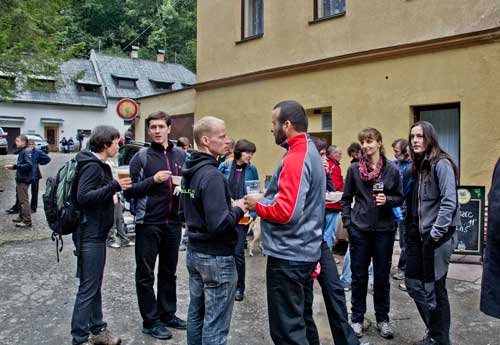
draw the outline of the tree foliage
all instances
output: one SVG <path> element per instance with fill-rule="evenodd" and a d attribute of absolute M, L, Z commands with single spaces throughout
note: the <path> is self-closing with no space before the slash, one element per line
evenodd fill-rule
<path fill-rule="evenodd" d="M 87 57 L 91 48 L 106 53 L 127 55 L 132 44 L 140 47 L 139 57 L 153 60 L 157 49 L 165 49 L 167 61 L 181 63 L 194 72 L 196 67 L 196 0 L 10 0 L 0 0 L 0 100 L 13 97 L 24 85 L 18 81 L 27 80 L 27 76 L 55 76 L 61 62 L 72 57 Z"/>

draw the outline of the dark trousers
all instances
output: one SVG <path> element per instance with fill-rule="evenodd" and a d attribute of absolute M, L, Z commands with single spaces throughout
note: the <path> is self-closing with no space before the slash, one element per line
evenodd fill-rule
<path fill-rule="evenodd" d="M 352 292 L 352 315 L 351 319 L 353 323 L 362 323 L 367 309 L 366 304 L 370 261 L 373 259 L 374 281 L 374 292 L 373 296 L 374 302 L 375 314 L 377 322 L 389 321 L 390 299 L 390 275 L 395 231 L 361 231 L 352 227 L 349 229 L 350 245 L 352 280 L 351 286 Z"/>
<path fill-rule="evenodd" d="M 433 245 L 439 245 L 431 242 L 430 245 L 423 243 L 417 226 L 409 226 L 407 234 L 407 268 L 405 276 L 409 294 L 414 300 L 418 310 L 428 330 L 429 336 L 441 345 L 449 345 L 450 341 L 449 337 L 451 321 L 451 317 L 450 306 L 446 286 L 446 274 L 436 281 L 434 277 L 434 265 L 435 255 Z"/>
<path fill-rule="evenodd" d="M 38 203 L 39 182 L 39 179 L 34 179 L 32 183 L 31 184 L 31 209 L 35 211 L 37 209 Z"/>
<path fill-rule="evenodd" d="M 176 271 L 178 260 L 178 254 L 181 235 L 181 224 L 148 225 L 140 224 L 136 224 L 136 243 L 135 247 L 136 265 L 136 290 L 140 312 L 143 319 L 143 327 L 150 328 L 170 319 L 175 315 L 176 309 Z M 154 269 L 157 257 L 159 257 L 159 261 L 157 281 L 157 297 L 155 297 L 154 287 L 155 277 Z"/>
<path fill-rule="evenodd" d="M 406 234 L 405 236 L 406 230 L 406 226 L 403 221 L 398 224 L 399 237 L 400 255 L 398 263 L 398 271 L 404 273 L 406 270 L 406 263 L 407 259 L 406 248 Z"/>
<path fill-rule="evenodd" d="M 88 339 L 90 332 L 97 335 L 103 327 L 107 327 L 103 319 L 102 310 L 101 289 L 103 277 L 106 255 L 106 247 L 105 242 L 98 243 L 88 242 L 84 242 L 80 244 L 80 250 L 77 262 L 77 275 L 79 279 L 79 286 L 73 311 L 71 323 L 71 332 L 73 339 L 73 344 L 78 344 L 84 342 Z"/>
<path fill-rule="evenodd" d="M 327 242 L 323 241 L 321 247 L 321 257 L 320 259 L 321 271 L 317 278 L 318 282 L 321 287 L 331 331 L 335 345 L 358 345 L 360 342 L 349 324 L 343 283 L 340 280 L 335 262 L 334 262 L 331 251 L 328 246 Z M 317 334 L 308 334 L 308 339 L 310 344 L 319 344 L 319 338 Z"/>
<path fill-rule="evenodd" d="M 17 182 L 16 185 L 16 189 L 17 195 L 19 202 L 19 214 L 21 219 L 26 223 L 32 223 L 31 215 L 31 211 L 29 201 L 29 185 L 30 184 Z"/>
<path fill-rule="evenodd" d="M 268 256 L 266 274 L 267 298 L 269 321 L 269 326 L 272 340 L 275 344 L 300 345 L 314 344 L 309 342 L 307 334 L 318 334 L 312 316 L 313 282 L 310 277 L 312 272 L 316 266 L 316 262 L 304 262 L 284 260 Z"/>
<path fill-rule="evenodd" d="M 237 289 L 243 291 L 245 290 L 245 257 L 244 250 L 245 242 L 248 231 L 248 225 L 241 225 L 236 225 L 236 230 L 238 234 L 238 237 L 234 255 L 237 272 L 238 278 L 237 285 Z"/>

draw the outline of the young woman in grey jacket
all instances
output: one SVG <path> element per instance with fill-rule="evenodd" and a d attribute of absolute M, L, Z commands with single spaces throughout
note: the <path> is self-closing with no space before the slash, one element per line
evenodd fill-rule
<path fill-rule="evenodd" d="M 445 345 L 450 345 L 449 333 L 451 318 L 446 286 L 446 279 L 450 257 L 454 246 L 454 235 L 456 227 L 460 224 L 460 217 L 457 199 L 457 183 L 458 169 L 448 153 L 440 147 L 435 129 L 429 122 L 419 121 L 412 126 L 409 137 L 411 149 L 413 176 L 413 186 L 407 200 L 408 205 L 406 221 L 407 226 L 406 241 L 407 249 L 406 284 L 410 295 L 414 300 L 418 310 L 428 330 L 424 338 L 415 345 L 430 345 L 434 344 Z"/>

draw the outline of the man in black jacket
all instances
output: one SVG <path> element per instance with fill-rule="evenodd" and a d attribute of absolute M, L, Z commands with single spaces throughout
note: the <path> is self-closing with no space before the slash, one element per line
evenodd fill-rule
<path fill-rule="evenodd" d="M 194 126 L 194 135 L 199 151 L 191 154 L 182 171 L 183 180 L 182 187 L 182 208 L 188 232 L 188 246 L 186 262 L 189 273 L 190 301 L 188 313 L 187 332 L 187 345 L 226 345 L 237 283 L 237 274 L 234 253 L 238 235 L 234 228 L 244 214 L 245 208 L 242 199 L 232 202 L 227 181 L 222 173 L 218 171 L 217 157 L 224 153 L 224 145 L 228 144 L 225 126 L 223 121 L 214 117 L 203 117 Z"/>
<path fill-rule="evenodd" d="M 92 133 L 90 140 L 90 151 L 84 151 L 79 153 L 76 158 L 78 165 L 78 176 L 77 199 L 81 212 L 81 220 L 79 229 L 73 235 L 77 256 L 77 276 L 80 280 L 71 323 L 71 332 L 73 339 L 73 344 L 86 345 L 100 344 L 105 345 L 117 345 L 121 343 L 121 339 L 112 336 L 107 328 L 107 324 L 103 321 L 101 297 L 101 289 L 105 264 L 107 235 L 113 224 L 113 212 L 114 208 L 113 195 L 117 192 L 130 188 L 131 184 L 130 178 L 113 180 L 111 169 L 105 160 L 116 156 L 118 152 L 119 133 L 115 128 L 108 126 L 97 126 Z"/>
<path fill-rule="evenodd" d="M 33 180 L 33 175 L 32 152 L 28 145 L 28 138 L 24 135 L 19 135 L 15 140 L 18 156 L 17 163 L 12 165 L 6 165 L 6 169 L 16 170 L 16 194 L 18 199 L 19 209 L 19 217 L 12 220 L 16 223 L 16 227 L 20 227 L 24 228 L 32 226 L 31 212 L 29 202 L 29 188 Z"/>
<path fill-rule="evenodd" d="M 171 143 L 168 139 L 171 127 L 170 117 L 164 112 L 159 111 L 149 115 L 145 122 L 149 134 L 152 139 L 151 147 L 138 152 L 132 159 L 130 163 L 130 175 L 133 183 L 132 188 L 125 193 L 127 197 L 132 197 L 136 202 L 136 245 L 135 249 L 136 263 L 136 288 L 140 312 L 143 319 L 143 333 L 148 334 L 157 339 L 168 339 L 172 337 L 171 332 L 165 326 L 180 329 L 186 329 L 186 322 L 176 317 L 176 271 L 181 234 L 181 222 L 178 214 L 179 198 L 173 195 L 175 187 L 173 176 L 179 176 L 181 168 L 185 160 L 185 152 Z M 157 281 L 157 297 L 155 297 L 154 286 L 155 277 L 154 270 L 157 257 L 159 257 L 159 263 Z"/>

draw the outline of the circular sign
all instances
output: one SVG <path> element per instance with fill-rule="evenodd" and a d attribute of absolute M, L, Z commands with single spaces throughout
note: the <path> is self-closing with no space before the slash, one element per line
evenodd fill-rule
<path fill-rule="evenodd" d="M 139 108 L 138 105 L 133 99 L 125 98 L 126 99 L 121 99 L 117 104 L 116 109 L 118 116 L 124 120 L 129 121 L 134 120 L 138 113 Z"/>
<path fill-rule="evenodd" d="M 471 193 L 466 189 L 458 189 L 457 194 L 458 192 L 458 198 L 459 204 L 463 204 L 462 205 L 469 203 L 471 199 Z"/>

